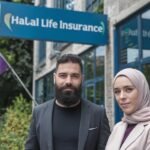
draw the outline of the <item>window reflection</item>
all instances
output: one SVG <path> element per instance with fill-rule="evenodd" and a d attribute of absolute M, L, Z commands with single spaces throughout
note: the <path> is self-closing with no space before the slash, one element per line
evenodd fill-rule
<path fill-rule="evenodd" d="M 43 64 L 46 60 L 45 61 L 46 57 L 46 42 L 44 41 L 40 41 L 39 44 L 39 50 L 38 54 L 39 52 L 38 59 L 38 63 L 39 65 Z"/>
<path fill-rule="evenodd" d="M 44 79 L 39 79 L 36 83 L 36 99 L 38 103 L 39 104 L 43 102 L 44 94 Z"/>
<path fill-rule="evenodd" d="M 53 72 L 49 74 L 46 76 L 45 86 L 46 92 L 45 98 L 46 100 L 50 100 L 50 99 L 54 98 L 54 90 L 53 77 Z"/>
<path fill-rule="evenodd" d="M 84 65 L 85 73 L 85 78 L 86 80 L 91 79 L 95 78 L 94 77 L 94 62 L 93 64 L 94 58 L 94 52 L 93 51 L 89 51 L 89 53 L 88 51 L 84 57 L 84 63 L 85 67 Z"/>
<path fill-rule="evenodd" d="M 143 66 L 143 73 L 145 74 L 147 81 L 148 79 L 149 87 L 150 85 L 150 64 L 146 64 L 144 65 Z"/>
<path fill-rule="evenodd" d="M 97 82 L 96 84 L 96 104 L 104 104 L 104 80 L 100 82 Z"/>
<path fill-rule="evenodd" d="M 143 58 L 147 58 L 150 57 L 150 10 L 148 10 L 141 15 L 142 23 L 142 44 L 143 54 Z"/>
<path fill-rule="evenodd" d="M 53 72 L 50 73 L 42 78 L 36 81 L 36 99 L 39 104 L 44 102 L 48 100 L 50 100 L 54 98 L 54 92 L 55 94 L 54 90 L 53 77 Z"/>
<path fill-rule="evenodd" d="M 93 102 L 94 100 L 94 86 L 92 85 L 88 85 L 90 86 L 87 86 L 85 90 L 86 98 L 91 101 Z"/>
<path fill-rule="evenodd" d="M 84 1 L 86 2 L 86 11 L 92 12 L 98 10 L 99 9 L 102 13 L 103 9 L 103 1 L 99 0 L 88 0 Z"/>
<path fill-rule="evenodd" d="M 135 18 L 129 21 L 125 24 L 123 24 L 120 28 L 120 33 L 119 31 L 120 37 L 120 62 L 121 64 L 125 64 L 136 61 L 139 55 L 138 46 L 138 37 L 137 22 L 137 18 Z"/>
<path fill-rule="evenodd" d="M 138 49 L 131 48 L 127 48 L 127 63 L 134 62 L 138 60 L 138 56 L 139 52 Z"/>
<path fill-rule="evenodd" d="M 105 47 L 103 46 L 96 48 L 96 77 L 101 76 L 105 75 L 104 74 L 104 63 L 105 51 Z"/>
<path fill-rule="evenodd" d="M 95 103 L 100 104 L 104 104 L 104 74 L 105 50 L 106 49 L 105 46 L 102 46 L 94 48 L 89 51 L 88 51 L 81 56 L 83 60 L 83 67 L 85 79 L 83 84 L 84 84 L 83 92 L 83 96 L 87 99 Z"/>

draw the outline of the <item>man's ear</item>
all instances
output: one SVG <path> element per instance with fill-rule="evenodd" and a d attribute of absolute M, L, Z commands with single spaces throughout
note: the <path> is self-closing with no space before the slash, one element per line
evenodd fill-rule
<path fill-rule="evenodd" d="M 53 76 L 53 83 L 55 84 L 56 73 L 54 73 Z"/>

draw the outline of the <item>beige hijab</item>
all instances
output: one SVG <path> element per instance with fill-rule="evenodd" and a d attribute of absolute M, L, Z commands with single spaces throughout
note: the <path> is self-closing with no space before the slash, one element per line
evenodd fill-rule
<path fill-rule="evenodd" d="M 143 73 L 138 70 L 131 68 L 126 68 L 128 69 L 124 69 L 117 73 L 114 79 L 113 84 L 114 84 L 117 77 L 122 75 L 125 76 L 131 81 L 138 91 L 139 95 L 138 98 L 138 102 L 136 111 L 133 114 L 129 115 L 124 114 L 124 116 L 122 120 L 128 123 L 134 123 L 145 122 L 150 121 L 150 91 L 148 83 Z"/>

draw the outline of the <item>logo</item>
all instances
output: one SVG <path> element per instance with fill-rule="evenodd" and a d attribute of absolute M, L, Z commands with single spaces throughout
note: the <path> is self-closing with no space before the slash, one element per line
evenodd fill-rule
<path fill-rule="evenodd" d="M 105 32 L 105 27 L 104 22 L 101 21 L 100 24 L 101 29 L 101 33 L 104 34 Z"/>
<path fill-rule="evenodd" d="M 6 13 L 8 14 L 5 14 L 4 18 L 4 22 L 5 24 L 8 28 L 8 29 L 12 31 L 11 24 L 11 18 L 12 14 L 10 13 Z"/>

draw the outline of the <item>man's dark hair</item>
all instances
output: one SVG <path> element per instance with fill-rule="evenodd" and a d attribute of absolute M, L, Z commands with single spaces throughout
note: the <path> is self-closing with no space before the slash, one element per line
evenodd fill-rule
<path fill-rule="evenodd" d="M 83 69 L 82 62 L 81 58 L 77 55 L 73 54 L 65 54 L 61 56 L 57 59 L 56 70 L 54 71 L 57 71 L 59 65 L 61 64 L 70 62 L 79 64 L 81 71 L 82 73 Z"/>

